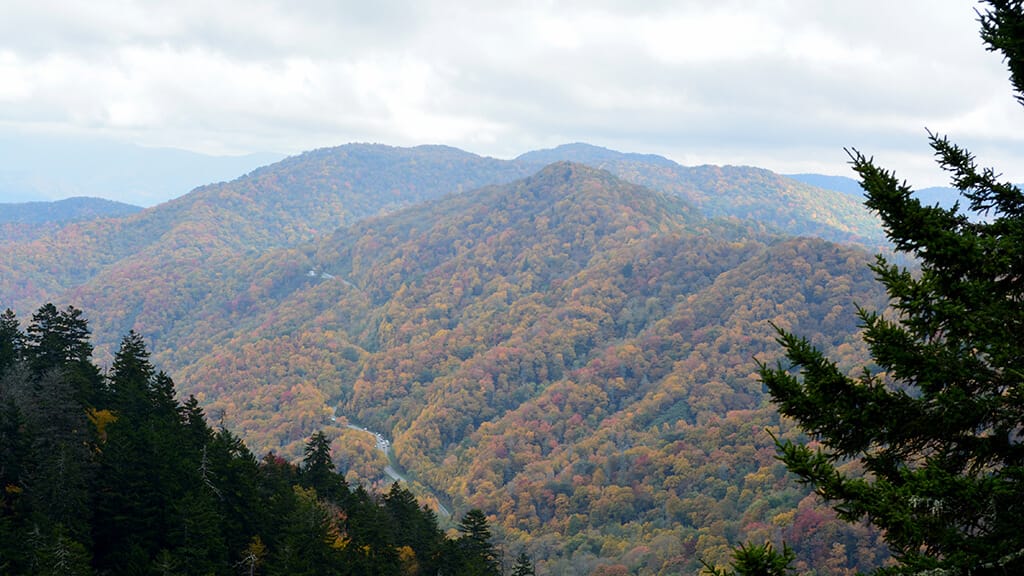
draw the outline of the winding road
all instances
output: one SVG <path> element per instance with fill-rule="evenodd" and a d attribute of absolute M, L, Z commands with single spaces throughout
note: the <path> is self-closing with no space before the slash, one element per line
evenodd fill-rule
<path fill-rule="evenodd" d="M 359 426 L 350 423 L 346 425 L 347 428 L 371 434 L 375 437 L 377 449 L 384 454 L 389 464 L 384 469 L 384 473 L 394 481 L 403 483 L 407 485 L 410 484 L 407 478 L 395 469 L 391 452 L 391 442 L 378 432 Z M 441 502 L 437 494 L 432 494 L 437 503 L 437 513 L 449 519 L 452 514 Z"/>

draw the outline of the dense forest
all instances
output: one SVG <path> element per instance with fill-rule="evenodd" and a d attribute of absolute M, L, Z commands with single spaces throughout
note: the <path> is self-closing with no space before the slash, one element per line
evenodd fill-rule
<path fill-rule="evenodd" d="M 196 291 L 214 288 L 219 272 L 232 269 L 234 258 L 250 258 L 268 249 L 297 246 L 368 217 L 486 185 L 506 183 L 529 176 L 552 162 L 569 160 L 604 169 L 625 180 L 686 200 L 707 216 L 757 220 L 779 232 L 861 244 L 874 249 L 885 242 L 881 229 L 857 200 L 841 193 L 815 188 L 760 169 L 745 167 L 683 167 L 662 157 L 625 154 L 579 143 L 524 155 L 512 161 L 484 158 L 446 146 L 399 148 L 378 145 L 352 144 L 305 153 L 257 170 L 233 181 L 203 186 L 179 198 L 125 218 L 96 220 L 46 227 L 11 224 L 0 230 L 8 250 L 0 254 L 0 297 L 18 313 L 27 314 L 43 302 L 65 296 L 87 306 L 89 293 L 101 288 L 112 274 L 130 282 L 132 294 L 158 292 L 172 286 L 177 306 L 189 307 Z M 155 336 L 166 323 L 144 298 L 134 300 L 142 330 Z M 98 348 L 112 349 L 131 322 L 127 319 L 109 332 L 97 324 Z M 102 305 L 92 319 L 100 323 Z"/>
<path fill-rule="evenodd" d="M 143 338 L 132 331 L 126 335 L 106 375 L 92 361 L 88 326 L 80 310 L 46 304 L 37 311 L 24 331 L 9 308 L 0 318 L 0 536 L 0 573 L 65 576 L 92 574 L 223 574 L 338 575 L 502 574 L 504 555 L 493 543 L 486 518 L 478 509 L 465 513 L 452 538 L 440 530 L 435 514 L 397 483 L 380 495 L 349 485 L 333 464 L 329 443 L 322 433 L 314 433 L 305 444 L 303 456 L 297 466 L 270 452 L 259 460 L 229 429 L 211 427 L 194 397 L 179 403 L 172 379 L 152 366 Z M 521 553 L 509 570 L 522 576 L 533 572 L 531 560 Z"/>
<path fill-rule="evenodd" d="M 527 552 L 541 574 L 585 575 L 622 569 L 641 574 L 696 572 L 702 559 L 720 561 L 740 542 L 770 538 L 791 541 L 803 566 L 831 565 L 836 572 L 878 565 L 887 556 L 874 531 L 844 524 L 785 474 L 766 429 L 785 438 L 800 435 L 768 406 L 752 361 L 774 347 L 772 323 L 808 333 L 852 368 L 866 357 L 857 337 L 854 302 L 883 308 L 886 302 L 866 266 L 870 253 L 817 238 L 781 235 L 781 228 L 867 239 L 872 233 L 841 212 L 820 209 L 821 197 L 771 173 L 748 168 L 684 169 L 668 161 L 575 145 L 548 152 L 603 161 L 610 171 L 565 161 L 532 171 L 544 158 L 530 156 L 511 164 L 437 147 L 402 149 L 360 145 L 304 155 L 124 219 L 66 226 L 56 235 L 17 244 L 1 258 L 18 312 L 49 293 L 83 308 L 91 318 L 98 365 L 112 366 L 119 345 L 113 334 L 146 333 L 155 363 L 169 371 L 180 390 L 255 451 L 301 463 L 310 434 L 321 430 L 349 485 L 387 492 L 389 464 L 410 479 L 404 486 L 433 507 L 441 503 L 458 518 L 479 509 L 505 549 Z M 662 170 L 663 192 L 631 183 L 615 174 Z M 722 206 L 764 204 L 758 215 L 709 217 L 713 200 Z M 372 437 L 345 427 L 363 425 L 391 441 L 390 460 L 375 449 Z M 773 202 L 787 206 L 774 221 Z"/>

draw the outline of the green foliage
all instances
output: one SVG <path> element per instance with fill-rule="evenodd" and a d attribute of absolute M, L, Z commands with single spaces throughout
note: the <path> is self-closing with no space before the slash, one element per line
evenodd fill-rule
<path fill-rule="evenodd" d="M 512 569 L 512 576 L 536 576 L 535 568 L 531 559 L 525 552 L 521 552 L 517 557 Z"/>
<path fill-rule="evenodd" d="M 469 576 L 497 576 L 501 574 L 500 560 L 496 548 L 491 541 L 492 536 L 487 519 L 483 512 L 478 509 L 472 509 L 465 514 L 457 526 L 460 536 L 457 543 L 460 559 L 460 566 L 457 573 Z"/>
<path fill-rule="evenodd" d="M 303 484 L 314 489 L 320 497 L 339 504 L 345 501 L 349 494 L 348 487 L 343 477 L 339 476 L 331 458 L 329 442 L 322 431 L 317 431 L 310 438 L 304 450 L 304 456 L 300 473 Z"/>
<path fill-rule="evenodd" d="M 911 188 L 855 150 L 850 156 L 868 194 L 867 205 L 880 215 L 892 244 L 920 262 L 920 273 L 911 273 L 879 257 L 872 269 L 892 300 L 893 315 L 861 310 L 858 315 L 874 363 L 853 378 L 804 338 L 779 330 L 789 365 L 774 368 L 761 365 L 761 375 L 781 413 L 796 420 L 820 446 L 789 440 L 779 442 L 780 455 L 787 467 L 833 506 L 841 518 L 851 521 L 865 519 L 881 529 L 899 564 L 893 571 L 949 573 L 1014 573 L 1024 568 L 1024 538 L 1019 528 L 1023 516 L 1024 446 L 1020 436 L 1024 421 L 1024 282 L 1024 194 L 1011 184 L 999 182 L 994 170 L 978 168 L 971 153 L 933 134 L 930 141 L 940 165 L 949 172 L 974 215 L 973 219 L 956 208 L 924 206 L 912 196 Z M 982 18 L 983 38 L 1007 57 L 1020 99 L 1020 32 L 1024 23 L 1022 3 L 994 1 Z"/>
<path fill-rule="evenodd" d="M 20 359 L 24 349 L 24 337 L 20 330 L 19 323 L 14 312 L 8 308 L 0 317 L 0 371 L 5 369 L 16 361 Z"/>
<path fill-rule="evenodd" d="M 85 362 L 90 359 L 93 351 L 92 345 L 88 342 L 89 330 L 80 310 L 70 306 L 64 311 L 60 311 L 52 304 L 45 304 L 32 317 L 32 323 L 28 326 L 26 339 L 30 349 L 34 368 L 38 373 L 47 368 L 58 367 L 71 362 Z"/>
<path fill-rule="evenodd" d="M 124 338 L 106 382 L 87 404 L 79 393 L 79 374 L 97 369 L 75 350 L 90 350 L 84 317 L 67 313 L 78 332 L 64 330 L 61 315 L 50 304 L 37 313 L 23 355 L 0 369 L 0 569 L 6 574 L 229 574 L 244 568 L 250 574 L 411 575 L 446 565 L 492 565 L 493 549 L 457 548 L 441 534 L 432 511 L 420 508 L 410 493 L 396 486 L 382 499 L 359 488 L 351 493 L 330 460 L 330 446 L 321 432 L 311 436 L 301 468 L 271 455 L 259 463 L 241 440 L 224 428 L 213 433 L 193 396 L 183 406 L 176 400 L 173 381 L 151 364 L 143 338 L 132 331 Z M 4 336 L 9 342 L 22 338 L 12 314 L 7 316 L 14 331 Z"/>

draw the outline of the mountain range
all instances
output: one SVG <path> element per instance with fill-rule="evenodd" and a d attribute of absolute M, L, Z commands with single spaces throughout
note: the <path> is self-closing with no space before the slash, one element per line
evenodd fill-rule
<path fill-rule="evenodd" d="M 771 361 L 778 355 L 773 324 L 807 335 L 850 370 L 867 357 L 857 335 L 855 305 L 884 309 L 885 295 L 866 266 L 874 252 L 887 249 L 883 231 L 858 199 L 752 167 L 685 167 L 658 156 L 626 154 L 577 143 L 501 161 L 441 146 L 404 148 L 359 144 L 305 153 L 127 216 L 63 223 L 40 235 L 11 236 L 0 259 L 0 306 L 11 306 L 25 320 L 35 306 L 50 300 L 83 308 L 90 321 L 101 362 L 130 328 L 150 340 L 154 361 L 251 447 L 296 459 L 311 431 L 324 429 L 351 481 L 385 482 L 384 463 L 365 433 L 344 426 L 359 424 L 391 440 L 393 464 L 410 478 L 420 496 L 459 512 L 478 507 L 490 516 L 503 542 L 530 551 L 541 573 L 589 574 L 603 565 L 646 575 L 696 570 L 700 560 L 724 561 L 731 545 L 750 540 L 786 539 L 806 565 L 869 569 L 886 558 L 877 533 L 839 522 L 775 461 L 772 438 L 799 434 L 764 401 L 753 358 Z"/>

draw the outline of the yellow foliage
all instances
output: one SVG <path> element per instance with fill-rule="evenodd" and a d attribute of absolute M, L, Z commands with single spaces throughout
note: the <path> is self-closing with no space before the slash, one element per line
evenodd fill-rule
<path fill-rule="evenodd" d="M 772 519 L 772 523 L 778 526 L 787 526 L 791 525 L 795 516 L 795 510 L 789 510 L 775 515 Z"/>
<path fill-rule="evenodd" d="M 333 549 L 339 550 L 346 549 L 350 543 L 351 539 L 338 533 L 334 535 L 332 540 L 330 544 Z"/>
<path fill-rule="evenodd" d="M 419 573 L 420 569 L 415 552 L 410 546 L 402 546 L 397 548 L 398 558 L 401 568 L 401 573 L 406 576 L 413 576 Z"/>
<path fill-rule="evenodd" d="M 105 442 L 107 438 L 106 427 L 117 420 L 117 416 L 111 411 L 107 409 L 99 410 L 92 408 L 87 408 L 86 412 L 89 420 L 94 426 L 101 441 Z"/>

